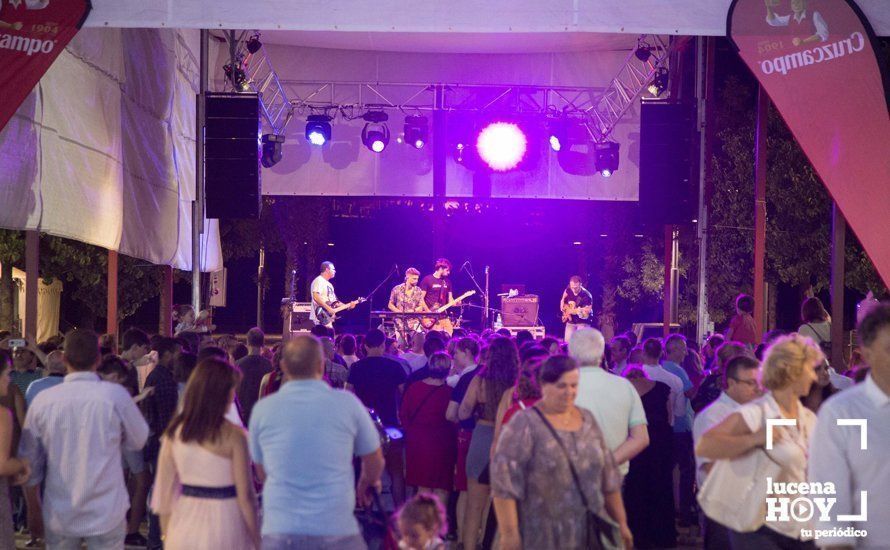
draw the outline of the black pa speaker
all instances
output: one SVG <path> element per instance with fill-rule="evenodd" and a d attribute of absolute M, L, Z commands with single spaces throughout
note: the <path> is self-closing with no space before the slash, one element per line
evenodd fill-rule
<path fill-rule="evenodd" d="M 698 217 L 698 133 L 696 127 L 696 112 L 693 104 L 659 101 L 643 101 L 641 108 L 639 190 L 640 221 L 647 229 L 668 225 L 689 224 Z"/>
<path fill-rule="evenodd" d="M 253 93 L 207 93 L 205 103 L 206 122 L 204 140 L 205 189 L 206 213 L 207 218 L 259 218 L 261 203 L 260 161 L 261 157 L 260 140 L 260 97 Z"/>

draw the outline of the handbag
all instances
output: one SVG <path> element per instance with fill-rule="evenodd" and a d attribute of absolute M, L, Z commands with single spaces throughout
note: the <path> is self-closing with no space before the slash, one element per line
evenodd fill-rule
<path fill-rule="evenodd" d="M 777 478 L 783 468 L 764 448 L 758 448 L 734 458 L 716 460 L 711 470 L 708 474 L 697 496 L 700 507 L 707 517 L 737 532 L 754 532 L 765 523 L 765 505 L 767 493 L 766 477 Z M 763 410 L 764 425 L 767 419 L 765 408 Z"/>
<path fill-rule="evenodd" d="M 573 480 L 586 512 L 587 534 L 586 548 L 591 549 L 600 548 L 604 550 L 619 550 L 624 548 L 619 525 L 610 518 L 605 517 L 590 508 L 589 503 L 582 487 L 579 476 L 569 453 L 562 440 L 557 433 L 555 429 L 537 407 L 531 407 L 540 418 L 562 450 L 568 463 Z"/>

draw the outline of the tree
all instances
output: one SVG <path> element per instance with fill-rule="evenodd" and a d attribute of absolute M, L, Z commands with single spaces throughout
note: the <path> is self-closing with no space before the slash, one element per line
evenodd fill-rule
<path fill-rule="evenodd" d="M 709 314 L 717 324 L 727 320 L 734 310 L 733 301 L 738 292 L 751 292 L 753 287 L 754 183 L 754 118 L 753 109 L 756 84 L 750 75 L 733 74 L 723 81 L 716 116 L 717 133 L 711 173 L 709 204 L 709 244 L 707 265 Z M 767 282 L 802 287 L 812 286 L 815 291 L 828 287 L 830 274 L 832 201 L 820 179 L 776 109 L 771 109 L 768 122 L 767 159 L 767 231 L 765 273 Z M 862 293 L 872 290 L 878 295 L 886 294 L 886 289 L 858 242 L 850 231 L 845 252 L 847 268 L 846 285 Z"/>
<path fill-rule="evenodd" d="M 12 275 L 12 267 L 17 264 L 23 259 L 24 249 L 24 236 L 21 231 L 4 229 L 0 229 L 0 264 L 2 264 L 2 277 L 0 277 L 0 329 L 5 330 L 12 327 L 16 316 L 13 310 L 13 294 L 16 290 Z"/>
<path fill-rule="evenodd" d="M 78 306 L 79 318 L 75 321 L 82 326 L 93 329 L 98 318 L 104 318 L 107 313 L 107 249 L 64 238 L 44 235 L 41 244 L 41 275 L 48 283 L 57 278 L 65 283 L 65 292 Z M 124 255 L 119 255 L 118 274 L 118 320 L 122 321 L 136 312 L 140 305 L 159 294 L 161 274 L 155 265 Z"/>

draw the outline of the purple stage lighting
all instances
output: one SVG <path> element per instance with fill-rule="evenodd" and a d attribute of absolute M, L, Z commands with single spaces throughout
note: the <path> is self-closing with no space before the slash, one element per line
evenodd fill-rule
<path fill-rule="evenodd" d="M 490 168 L 496 171 L 507 171 L 516 168 L 523 159 L 527 150 L 528 141 L 526 136 L 519 126 L 513 123 L 501 122 L 495 122 L 483 128 L 478 137 L 476 146 L 480 157 Z"/>

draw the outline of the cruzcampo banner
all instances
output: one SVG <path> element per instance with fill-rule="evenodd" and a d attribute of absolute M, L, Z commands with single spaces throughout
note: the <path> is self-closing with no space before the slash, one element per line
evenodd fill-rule
<path fill-rule="evenodd" d="M 90 0 L 0 0 L 0 88 L 0 130 L 2 130 L 21 104 L 83 24 L 91 8 Z"/>
<path fill-rule="evenodd" d="M 887 225 L 890 218 L 890 120 L 881 68 L 873 46 L 873 35 L 870 25 L 852 0 L 735 0 L 730 7 L 727 32 L 745 63 L 755 75 L 784 119 L 870 257 L 885 284 L 890 285 L 890 247 L 887 240 Z"/>

